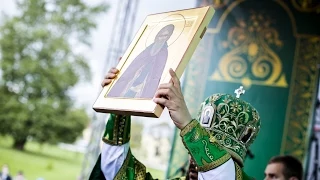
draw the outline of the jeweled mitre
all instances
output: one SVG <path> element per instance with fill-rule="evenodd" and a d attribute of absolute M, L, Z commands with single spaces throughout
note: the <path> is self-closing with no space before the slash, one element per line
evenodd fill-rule
<path fill-rule="evenodd" d="M 210 133 L 212 137 L 216 141 L 223 146 L 240 165 L 242 165 L 248 148 L 254 141 L 260 129 L 260 117 L 258 111 L 250 104 L 241 99 L 240 100 L 240 95 L 244 93 L 243 87 L 241 87 L 234 92 L 238 95 L 236 97 L 228 94 L 215 94 L 209 97 L 202 103 L 198 116 L 198 120 L 202 126 L 206 128 Z"/>

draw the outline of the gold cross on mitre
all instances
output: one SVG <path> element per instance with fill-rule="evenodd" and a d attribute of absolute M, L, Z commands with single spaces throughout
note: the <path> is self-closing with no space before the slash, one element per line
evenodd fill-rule
<path fill-rule="evenodd" d="M 245 89 L 244 91 L 243 86 L 239 86 L 241 87 L 237 89 L 233 92 L 235 93 L 237 98 L 240 98 L 240 94 L 241 95 L 245 93 Z"/>

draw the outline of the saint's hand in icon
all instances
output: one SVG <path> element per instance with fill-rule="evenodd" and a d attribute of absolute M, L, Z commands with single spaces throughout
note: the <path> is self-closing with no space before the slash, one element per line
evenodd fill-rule
<path fill-rule="evenodd" d="M 150 45 L 135 58 L 123 74 L 108 93 L 108 97 L 115 97 L 138 98 L 153 98 L 154 95 L 157 89 L 165 66 L 167 61 L 168 55 L 168 46 L 167 42 L 171 36 L 174 30 L 174 25 L 170 24 L 161 29 L 157 34 L 153 43 Z"/>

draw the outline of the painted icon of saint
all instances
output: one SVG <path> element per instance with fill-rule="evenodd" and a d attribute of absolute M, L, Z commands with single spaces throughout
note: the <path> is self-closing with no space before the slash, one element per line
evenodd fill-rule
<path fill-rule="evenodd" d="M 168 55 L 168 46 L 167 42 L 171 36 L 174 30 L 174 25 L 170 24 L 160 30 L 155 37 L 154 42 L 150 45 L 137 56 L 132 62 L 123 74 L 118 80 L 107 95 L 109 97 L 114 97 L 137 98 L 153 98 L 154 95 L 157 89 L 165 66 L 167 61 Z"/>
<path fill-rule="evenodd" d="M 208 111 L 205 111 L 205 114 L 202 121 L 203 124 L 208 124 L 211 118 L 210 116 L 211 114 L 210 110 L 206 110 Z"/>

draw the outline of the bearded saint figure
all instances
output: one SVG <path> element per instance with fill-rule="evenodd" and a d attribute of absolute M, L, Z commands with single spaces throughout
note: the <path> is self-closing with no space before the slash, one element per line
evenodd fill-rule
<path fill-rule="evenodd" d="M 174 25 L 170 24 L 161 29 L 157 34 L 153 43 L 150 45 L 135 58 L 123 74 L 118 80 L 107 95 L 109 97 L 114 97 L 137 98 L 153 98 L 154 95 L 157 89 L 165 66 L 167 61 L 168 55 L 168 46 L 167 42 L 171 36 L 174 30 Z"/>

